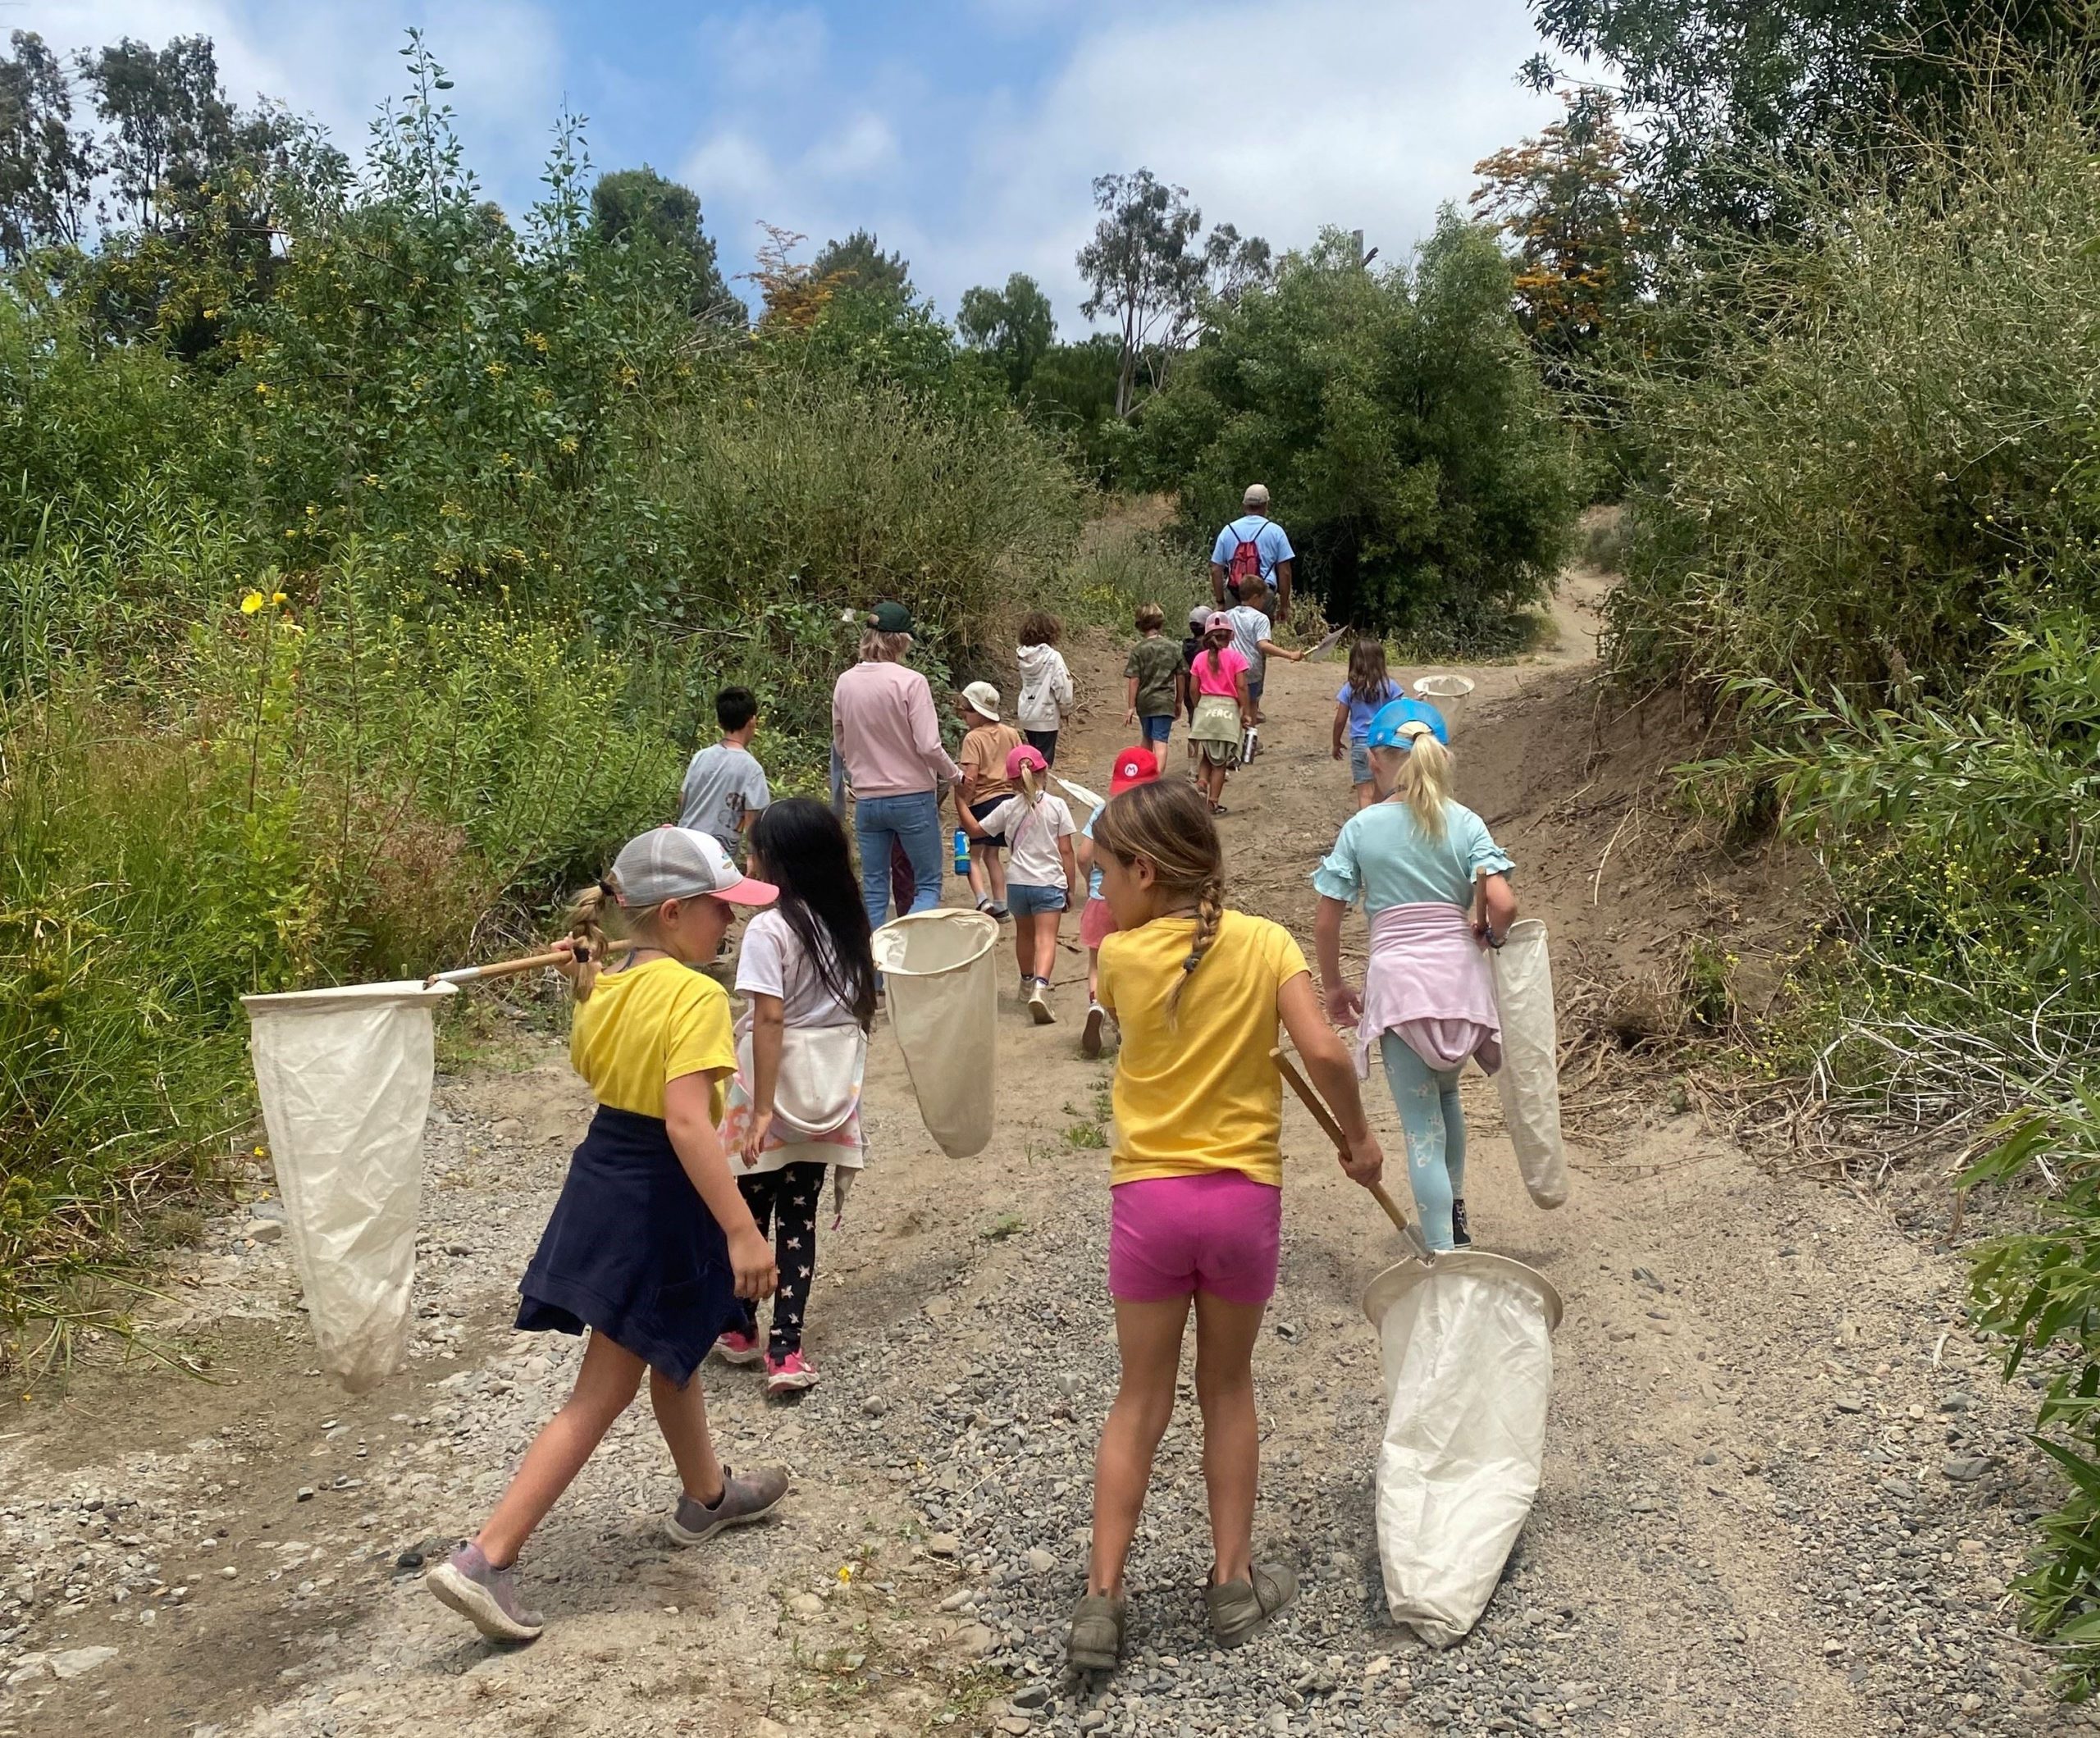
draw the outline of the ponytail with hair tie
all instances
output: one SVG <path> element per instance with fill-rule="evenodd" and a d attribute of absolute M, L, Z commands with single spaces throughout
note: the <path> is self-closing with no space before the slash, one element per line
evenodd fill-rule
<path fill-rule="evenodd" d="M 569 913 L 569 935 L 575 945 L 575 965 L 569 976 L 575 1001 L 587 1001 L 595 987 L 608 945 L 602 919 L 605 906 L 619 903 L 618 885 L 608 877 L 603 877 L 578 896 Z"/>

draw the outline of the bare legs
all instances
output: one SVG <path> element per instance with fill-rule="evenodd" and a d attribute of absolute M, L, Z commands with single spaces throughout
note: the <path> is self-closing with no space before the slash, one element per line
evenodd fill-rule
<path fill-rule="evenodd" d="M 1117 1300 L 1115 1306 L 1123 1376 L 1098 1450 L 1089 1593 L 1121 1594 L 1127 1554 L 1140 1517 L 1157 1446 L 1172 1416 L 1180 1352 L 1190 1300 L 1185 1298 L 1145 1303 Z M 1194 1298 L 1198 1337 L 1196 1384 L 1204 1424 L 1203 1464 L 1214 1540 L 1214 1582 L 1246 1579 L 1250 1571 L 1252 1524 L 1258 1469 L 1258 1426 L 1253 1394 L 1251 1354 L 1267 1306 L 1228 1303 L 1206 1293 Z"/>
<path fill-rule="evenodd" d="M 582 1467 L 611 1426 L 636 1397 L 646 1366 L 641 1358 L 595 1331 L 589 1336 L 572 1396 L 535 1438 L 506 1492 L 475 1539 L 491 1565 L 507 1567 Z M 678 1469 L 686 1494 L 702 1502 L 719 1501 L 723 1476 L 712 1448 L 701 1389 L 696 1377 L 681 1390 L 651 1370 L 651 1397 L 659 1425 Z"/>
<path fill-rule="evenodd" d="M 993 904 L 1004 905 L 1006 897 L 1006 881 L 1003 854 L 984 840 L 971 840 L 969 846 L 970 868 L 968 878 L 974 899 L 989 898 Z"/>
<path fill-rule="evenodd" d="M 1014 913 L 1016 954 L 1019 974 L 1024 981 L 1035 977 L 1048 982 L 1054 975 L 1057 937 L 1061 914 L 1053 911 L 1024 915 Z"/>
<path fill-rule="evenodd" d="M 1205 756 L 1202 763 L 1199 776 L 1200 785 L 1209 804 L 1215 810 L 1221 804 L 1228 770 L 1221 762 L 1214 761 Z"/>

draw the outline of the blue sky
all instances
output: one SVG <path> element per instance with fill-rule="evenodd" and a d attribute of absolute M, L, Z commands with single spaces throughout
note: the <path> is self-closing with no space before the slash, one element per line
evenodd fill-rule
<path fill-rule="evenodd" d="M 203 31 L 214 37 L 228 89 L 243 100 L 264 91 L 320 118 L 354 155 L 376 103 L 399 85 L 401 30 L 420 24 L 452 72 L 470 158 L 493 195 L 514 210 L 531 200 L 551 119 L 564 104 L 587 116 L 593 163 L 604 169 L 646 162 L 695 186 L 728 272 L 748 270 L 762 218 L 824 239 L 865 225 L 910 258 L 915 281 L 950 312 L 964 288 L 1027 270 L 1048 288 L 1064 333 L 1081 329 L 1073 253 L 1092 228 L 1091 177 L 1142 165 L 1189 189 L 1205 214 L 1287 247 L 1308 241 L 1325 223 L 1360 228 L 1390 257 L 1427 232 L 1439 202 L 1467 196 L 1476 160 L 1551 120 L 1554 105 L 1516 87 L 1515 68 L 1537 44 L 1522 0 L 1299 0 L 1293 5 L 1089 0 L 931 0 L 925 4 L 710 5 L 639 0 L 15 0 L 0 22 L 39 30 L 57 48 Z"/>

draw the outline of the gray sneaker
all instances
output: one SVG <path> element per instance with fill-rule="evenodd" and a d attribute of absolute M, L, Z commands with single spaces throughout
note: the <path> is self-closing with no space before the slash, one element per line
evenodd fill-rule
<path fill-rule="evenodd" d="M 1207 1585 L 1205 1597 L 1215 1640 L 1221 1648 L 1234 1648 L 1248 1640 L 1270 1617 L 1294 1600 L 1299 1589 L 1294 1572 L 1285 1566 L 1259 1563 L 1252 1566 L 1250 1580 Z"/>
<path fill-rule="evenodd" d="M 515 1644 L 530 1643 L 541 1633 L 545 1622 L 540 1613 L 525 1609 L 521 1603 L 515 1564 L 500 1568 L 490 1564 L 477 1544 L 468 1544 L 425 1576 L 426 1583 L 439 1602 L 469 1619 L 486 1638 Z"/>
<path fill-rule="evenodd" d="M 726 1528 L 751 1523 L 767 1516 L 785 1496 L 790 1480 L 786 1468 L 765 1467 L 755 1474 L 738 1477 L 726 1465 L 723 1469 L 724 1485 L 722 1497 L 712 1506 L 703 1504 L 689 1495 L 682 1494 L 674 1511 L 664 1520 L 666 1535 L 676 1544 L 685 1546 L 701 1544 Z"/>

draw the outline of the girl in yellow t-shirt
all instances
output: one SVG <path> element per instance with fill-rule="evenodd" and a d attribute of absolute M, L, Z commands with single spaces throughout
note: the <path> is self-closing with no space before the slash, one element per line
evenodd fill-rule
<path fill-rule="evenodd" d="M 474 1540 L 427 1575 L 432 1593 L 494 1640 L 530 1642 L 543 1623 L 519 1599 L 516 1555 L 649 1376 L 652 1408 L 682 1480 L 682 1497 L 664 1525 L 673 1543 L 691 1545 L 770 1512 L 787 1490 L 787 1473 L 776 1467 L 735 1476 L 715 1457 L 702 1392 L 692 1378 L 719 1333 L 736 1319 L 736 1298 L 764 1298 L 775 1289 L 775 1264 L 730 1171 L 715 1130 L 736 1060 L 725 991 L 693 967 L 714 958 L 737 909 L 770 905 L 777 890 L 742 876 L 712 837 L 668 826 L 629 842 L 605 880 L 578 901 L 567 966 L 577 1000 L 570 1054 L 599 1104 L 521 1288 L 518 1328 L 590 1334 L 570 1398 L 534 1439 L 509 1487 Z M 601 972 L 600 914 L 609 903 L 637 945 L 623 965 Z"/>
<path fill-rule="evenodd" d="M 1276 1276 L 1280 1234 L 1281 1080 L 1271 1056 L 1281 1023 L 1351 1143 L 1343 1168 L 1359 1183 L 1379 1179 L 1383 1156 L 1364 1115 L 1354 1065 L 1322 1013 L 1299 945 L 1279 925 L 1224 908 L 1221 847 L 1206 804 L 1189 785 L 1140 784 L 1112 798 L 1093 823 L 1096 858 L 1116 928 L 1100 946 L 1099 995 L 1123 1035 L 1115 1079 L 1109 1284 L 1115 1307 L 1122 1380 L 1098 1451 L 1089 1583 L 1071 1624 L 1067 1658 L 1079 1670 L 1110 1670 L 1121 1655 L 1127 1609 L 1123 1574 L 1158 1445 L 1171 1416 L 1181 1342 L 1193 1300 L 1198 1339 L 1197 1380 L 1215 1558 L 1205 1598 L 1218 1644 L 1236 1646 L 1296 1593 L 1289 1567 L 1253 1562 L 1251 1537 L 1259 1455 L 1250 1357 Z"/>

